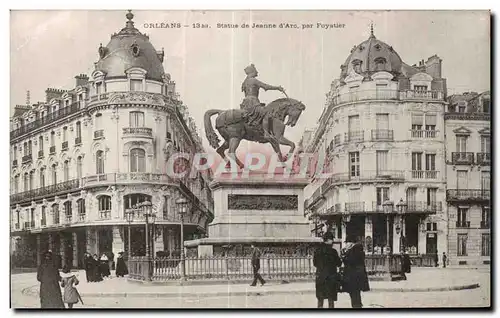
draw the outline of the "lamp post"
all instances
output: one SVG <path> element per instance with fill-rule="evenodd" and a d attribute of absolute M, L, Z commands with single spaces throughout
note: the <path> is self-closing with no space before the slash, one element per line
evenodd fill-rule
<path fill-rule="evenodd" d="M 128 211 L 130 212 L 126 212 L 126 219 L 128 223 L 128 250 L 127 257 L 130 263 L 130 259 L 132 255 L 131 248 L 131 223 L 133 222 L 134 216 L 134 211 Z"/>
<path fill-rule="evenodd" d="M 406 247 L 405 246 L 405 242 L 403 241 L 407 238 L 405 238 L 405 215 L 407 207 L 407 203 L 403 201 L 402 197 L 396 206 L 401 218 L 401 229 L 400 244 L 400 248 L 401 252 L 404 252 Z"/>
<path fill-rule="evenodd" d="M 145 218 L 146 228 L 146 257 L 150 257 L 151 255 L 149 246 L 150 240 L 149 225 L 154 225 L 156 217 L 156 214 L 152 213 L 152 206 L 151 202 L 147 201 L 140 203 L 141 209 L 142 207 L 143 214 Z"/>
<path fill-rule="evenodd" d="M 184 222 L 184 216 L 187 212 L 187 209 L 188 201 L 182 196 L 176 200 L 176 205 L 178 209 L 178 212 L 180 216 L 180 223 L 181 241 L 180 239 L 181 245 L 181 253 L 182 273 L 182 277 L 184 280 L 185 276 L 185 263 L 184 242 L 184 228 L 183 230 Z"/>
<path fill-rule="evenodd" d="M 383 208 L 384 212 L 386 215 L 386 246 L 390 248 L 390 252 L 392 253 L 392 245 L 390 241 L 390 215 L 393 211 L 393 202 L 387 200 L 383 202 Z"/>

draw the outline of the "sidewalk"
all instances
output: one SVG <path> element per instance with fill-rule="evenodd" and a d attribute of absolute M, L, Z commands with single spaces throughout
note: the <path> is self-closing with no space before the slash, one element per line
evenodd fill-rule
<path fill-rule="evenodd" d="M 98 283 L 86 283 L 84 270 L 79 272 L 80 282 L 78 289 L 82 297 L 159 297 L 163 298 L 212 297 L 243 296 L 257 296 L 283 294 L 310 294 L 315 293 L 315 286 L 313 281 L 307 282 L 294 282 L 285 284 L 270 282 L 263 286 L 252 287 L 247 284 L 220 283 L 216 285 L 187 285 L 142 284 L 129 281 L 125 278 L 111 278 Z M 370 281 L 371 292 L 413 292 L 446 291 L 478 288 L 480 281 L 478 273 L 472 270 L 465 270 L 434 268 L 413 268 L 406 281 Z M 25 295 L 38 296 L 39 285 L 22 290 Z M 33 277 L 33 284 L 37 279 Z"/>

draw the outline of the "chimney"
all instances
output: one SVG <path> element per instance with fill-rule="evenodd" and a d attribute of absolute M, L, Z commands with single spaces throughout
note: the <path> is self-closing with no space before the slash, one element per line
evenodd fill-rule
<path fill-rule="evenodd" d="M 430 75 L 434 78 L 441 78 L 442 60 L 436 55 L 432 55 L 434 56 L 429 57 L 427 61 L 428 62 L 425 62 L 426 73 Z"/>
<path fill-rule="evenodd" d="M 78 74 L 80 75 L 75 76 L 76 83 L 76 87 L 80 86 L 84 86 L 88 83 L 89 77 L 87 75 L 83 74 Z"/>
<path fill-rule="evenodd" d="M 61 98 L 65 91 L 63 90 L 51 88 L 47 88 L 46 92 L 45 90 L 46 96 L 46 102 L 48 103 L 54 98 Z"/>

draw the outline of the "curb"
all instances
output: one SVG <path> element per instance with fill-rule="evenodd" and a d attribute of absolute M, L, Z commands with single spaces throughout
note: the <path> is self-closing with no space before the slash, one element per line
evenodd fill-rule
<path fill-rule="evenodd" d="M 280 290 L 244 291 L 236 291 L 214 292 L 199 293 L 157 292 L 141 292 L 129 293 L 125 292 L 121 293 L 106 292 L 98 293 L 81 293 L 81 297 L 99 298 L 103 297 L 110 298 L 141 298 L 145 297 L 166 298 L 182 298 L 211 297 L 247 296 L 266 296 L 271 295 L 294 294 L 302 295 L 315 293 L 315 288 L 307 288 L 309 289 L 295 290 Z M 371 292 L 437 292 L 454 291 L 471 289 L 475 289 L 481 286 L 477 283 L 472 284 L 459 285 L 444 287 L 412 288 L 374 288 L 369 291 Z M 21 292 L 25 295 L 34 296 L 39 296 L 37 286 L 33 286 L 25 289 Z"/>

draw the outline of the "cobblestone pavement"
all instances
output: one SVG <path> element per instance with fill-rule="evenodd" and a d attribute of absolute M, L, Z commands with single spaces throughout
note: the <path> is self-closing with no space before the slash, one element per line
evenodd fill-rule
<path fill-rule="evenodd" d="M 282 295 L 254 296 L 208 297 L 201 295 L 197 297 L 158 298 L 146 297 L 119 298 L 103 297 L 88 297 L 84 298 L 85 305 L 77 304 L 75 308 L 213 308 L 314 308 L 316 303 L 314 294 L 299 295 L 295 294 L 286 294 Z M 469 270 L 471 275 L 477 278 L 481 288 L 460 291 L 438 292 L 368 292 L 363 294 L 363 302 L 365 307 L 380 308 L 440 307 L 486 307 L 490 305 L 490 292 L 489 271 Z M 38 297 L 23 295 L 21 290 L 33 285 L 32 277 L 28 275 L 13 275 L 12 305 L 16 308 L 35 308 L 39 306 Z M 335 307 L 342 308 L 350 308 L 350 301 L 347 294 L 339 294 L 339 299 Z M 294 284 L 287 285 L 292 289 Z"/>

